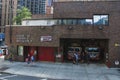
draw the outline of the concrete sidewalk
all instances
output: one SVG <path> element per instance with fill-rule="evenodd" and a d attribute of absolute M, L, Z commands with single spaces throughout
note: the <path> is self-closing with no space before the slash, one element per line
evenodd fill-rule
<path fill-rule="evenodd" d="M 49 63 L 45 62 L 36 62 L 32 64 L 29 64 L 29 65 L 25 62 L 15 62 L 11 63 L 8 61 L 3 61 L 2 65 L 0 65 L 1 67 L 6 66 L 10 68 L 5 70 L 2 72 L 6 72 L 8 73 L 24 75 L 40 77 L 48 78 L 59 79 L 76 80 L 120 80 L 120 72 L 116 69 L 107 68 L 104 64 L 88 64 L 90 65 L 84 64 L 80 64 L 76 65 L 71 63 L 53 63 L 47 62 Z"/>

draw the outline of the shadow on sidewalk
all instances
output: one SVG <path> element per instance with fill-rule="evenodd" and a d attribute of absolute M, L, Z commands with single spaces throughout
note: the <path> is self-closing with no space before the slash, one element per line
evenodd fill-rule
<path fill-rule="evenodd" d="M 0 72 L 6 70 L 10 68 L 8 67 L 1 67 L 0 70 Z"/>

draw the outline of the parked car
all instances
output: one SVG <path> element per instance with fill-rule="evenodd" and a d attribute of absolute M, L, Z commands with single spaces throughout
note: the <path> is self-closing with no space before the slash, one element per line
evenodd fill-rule
<path fill-rule="evenodd" d="M 88 54 L 90 55 L 90 59 L 93 60 L 99 60 L 100 58 L 100 49 L 97 47 L 86 47 L 85 49 Z"/>
<path fill-rule="evenodd" d="M 68 60 L 72 60 L 74 56 L 75 51 L 76 52 L 80 53 L 81 51 L 81 47 L 68 47 L 68 51 L 67 56 Z"/>

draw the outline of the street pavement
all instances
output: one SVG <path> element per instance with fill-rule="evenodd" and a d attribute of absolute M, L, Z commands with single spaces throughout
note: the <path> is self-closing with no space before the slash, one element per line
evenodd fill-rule
<path fill-rule="evenodd" d="M 2 72 L 14 74 L 20 75 L 31 76 L 44 78 L 48 78 L 45 80 L 48 80 L 49 77 L 51 80 L 59 79 L 64 80 L 120 80 L 120 69 L 118 68 L 109 68 L 104 64 L 96 64 L 98 63 L 94 64 L 93 63 L 89 64 L 83 64 L 79 63 L 78 65 L 70 63 L 58 63 L 54 62 L 56 63 L 48 62 L 36 62 L 29 64 L 28 64 L 25 62 L 10 62 L 3 59 L 0 59 L 0 71 Z"/>
<path fill-rule="evenodd" d="M 12 74 L 6 73 L 0 73 L 0 80 L 61 80 L 61 79 L 56 79 L 44 78 L 31 76 L 21 75 Z M 62 80 L 65 80 L 63 78 Z"/>

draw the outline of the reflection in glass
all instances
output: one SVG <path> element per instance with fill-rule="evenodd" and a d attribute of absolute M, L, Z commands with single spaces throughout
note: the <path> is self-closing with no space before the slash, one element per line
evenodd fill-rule
<path fill-rule="evenodd" d="M 67 24 L 69 25 L 73 24 L 73 20 L 69 19 L 68 21 L 67 19 Z"/>
<path fill-rule="evenodd" d="M 64 26 L 65 25 L 67 24 L 67 20 L 65 18 L 63 21 Z"/>
<path fill-rule="evenodd" d="M 85 20 L 86 24 L 92 24 L 93 22 L 93 20 L 91 19 L 87 19 Z"/>
<path fill-rule="evenodd" d="M 76 25 L 77 24 L 77 20 L 75 19 L 73 19 L 73 25 Z"/>
<path fill-rule="evenodd" d="M 95 15 L 93 16 L 94 24 L 95 25 L 108 25 L 108 15 Z"/>
<path fill-rule="evenodd" d="M 91 25 L 93 23 L 92 20 L 93 19 L 79 19 L 78 22 L 78 24 L 85 25 Z"/>

